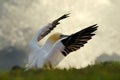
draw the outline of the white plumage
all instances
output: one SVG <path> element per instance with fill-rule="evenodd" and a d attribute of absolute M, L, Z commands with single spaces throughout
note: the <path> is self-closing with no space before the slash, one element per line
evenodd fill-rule
<path fill-rule="evenodd" d="M 60 33 L 57 33 L 50 36 L 47 40 L 45 44 L 41 47 L 38 45 L 38 41 L 40 41 L 42 39 L 56 27 L 56 25 L 58 25 L 60 20 L 61 20 L 68 17 L 69 14 L 65 14 L 51 23 L 50 23 L 46 26 L 40 29 L 33 38 L 30 43 L 31 53 L 29 54 L 28 61 L 28 65 L 26 66 L 26 70 L 27 70 L 34 67 L 41 68 L 45 67 L 49 68 L 53 68 L 61 62 L 64 58 L 65 57 L 71 52 L 78 50 L 79 48 L 84 46 L 85 43 L 87 43 L 87 41 L 91 39 L 95 34 L 93 32 L 97 30 L 97 24 L 93 25 L 82 30 L 73 34 L 69 35 L 64 35 Z"/>

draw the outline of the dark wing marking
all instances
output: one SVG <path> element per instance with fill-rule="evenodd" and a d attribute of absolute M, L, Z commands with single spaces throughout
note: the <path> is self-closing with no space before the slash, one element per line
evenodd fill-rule
<path fill-rule="evenodd" d="M 51 24 L 44 28 L 42 33 L 39 35 L 38 40 L 38 41 L 49 33 L 59 24 L 61 23 L 59 21 L 68 17 L 69 17 L 70 12 L 69 14 L 65 14 L 60 17 L 52 22 Z"/>
<path fill-rule="evenodd" d="M 65 47 L 65 48 L 62 52 L 63 55 L 66 56 L 71 52 L 75 51 L 84 46 L 85 43 L 88 43 L 86 42 L 92 38 L 92 36 L 96 35 L 92 32 L 96 31 L 98 26 L 97 25 L 96 23 L 95 25 L 93 25 L 82 30 L 73 34 L 62 40 L 61 41 Z"/>

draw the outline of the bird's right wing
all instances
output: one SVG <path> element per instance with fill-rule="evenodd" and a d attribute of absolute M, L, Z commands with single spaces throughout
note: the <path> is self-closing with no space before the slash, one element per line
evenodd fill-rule
<path fill-rule="evenodd" d="M 68 17 L 69 17 L 69 14 L 65 14 L 63 15 L 57 19 L 50 23 L 46 26 L 41 29 L 41 33 L 39 33 L 39 35 L 37 39 L 38 41 L 45 37 L 48 33 L 49 33 L 59 24 L 61 23 L 59 21 Z"/>
<path fill-rule="evenodd" d="M 59 23 L 60 25 L 60 22 L 59 21 L 68 17 L 69 17 L 69 14 L 65 14 L 63 15 L 57 19 L 50 23 L 46 26 L 39 29 L 39 30 L 32 39 L 29 46 L 31 48 L 39 48 L 39 45 L 38 47 L 37 42 L 44 38 L 47 34 L 51 32 Z"/>

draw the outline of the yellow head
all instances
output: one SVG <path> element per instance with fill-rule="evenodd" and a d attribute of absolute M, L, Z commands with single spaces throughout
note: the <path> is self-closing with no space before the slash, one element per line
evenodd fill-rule
<path fill-rule="evenodd" d="M 57 33 L 53 34 L 47 39 L 53 44 L 60 39 L 66 37 L 68 35 L 63 35 L 60 33 Z"/>

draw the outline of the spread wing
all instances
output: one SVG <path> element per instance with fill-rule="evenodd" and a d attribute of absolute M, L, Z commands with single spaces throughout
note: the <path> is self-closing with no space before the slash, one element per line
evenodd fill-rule
<path fill-rule="evenodd" d="M 49 24 L 45 27 L 44 26 L 42 30 L 41 31 L 43 32 L 39 33 L 39 35 L 37 39 L 38 42 L 40 40 L 53 30 L 59 23 L 60 25 L 60 22 L 59 21 L 68 17 L 69 17 L 69 14 L 65 14 L 63 15 L 57 19 L 53 21 L 53 22 Z"/>
<path fill-rule="evenodd" d="M 95 25 L 93 25 L 82 30 L 74 34 L 73 34 L 62 40 L 61 41 L 65 47 L 63 51 L 62 52 L 64 56 L 68 55 L 69 53 L 75 51 L 84 46 L 84 44 L 86 44 L 88 40 L 89 40 L 93 37 L 92 36 L 96 35 L 92 32 L 96 31 L 98 26 L 97 25 L 96 23 Z"/>
<path fill-rule="evenodd" d="M 64 59 L 63 58 L 69 54 L 69 53 L 77 50 L 84 46 L 85 43 L 88 43 L 86 42 L 92 38 L 92 36 L 96 35 L 92 32 L 96 31 L 98 26 L 97 25 L 96 23 L 95 25 L 93 25 L 82 30 L 71 35 L 56 42 L 50 52 L 48 56 L 47 55 L 47 60 L 51 65 L 50 66 L 54 67 L 58 64 L 59 64 L 60 61 Z"/>
<path fill-rule="evenodd" d="M 31 51 L 30 55 L 29 56 L 29 61 L 28 59 L 29 63 L 33 63 L 31 64 L 30 64 L 28 68 L 30 68 L 34 66 L 35 66 L 37 60 L 36 56 L 37 58 L 36 52 L 37 54 L 40 52 L 38 52 L 40 49 L 38 45 L 37 46 L 37 42 L 43 38 L 49 33 L 59 24 L 61 23 L 59 21 L 68 17 L 69 17 L 69 14 L 65 14 L 63 15 L 57 19 L 50 23 L 46 26 L 40 29 L 39 30 L 36 34 L 32 39 L 29 46 L 32 50 Z"/>

